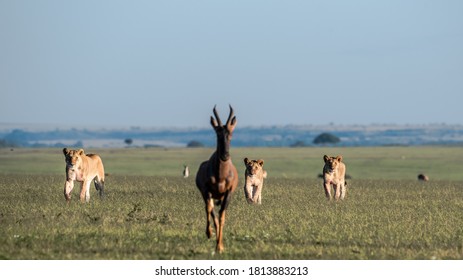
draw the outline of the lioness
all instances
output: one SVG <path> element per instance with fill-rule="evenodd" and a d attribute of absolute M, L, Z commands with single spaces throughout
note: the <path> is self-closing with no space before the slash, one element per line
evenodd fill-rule
<path fill-rule="evenodd" d="M 75 150 L 64 148 L 63 153 L 65 157 L 66 167 L 66 179 L 64 189 L 64 195 L 67 202 L 70 202 L 71 196 L 71 192 L 74 186 L 74 181 L 82 182 L 81 183 L 80 201 L 84 202 L 84 198 L 88 202 L 90 198 L 90 185 L 93 179 L 96 190 L 98 191 L 101 198 L 104 196 L 104 167 L 101 158 L 95 154 L 85 154 L 83 149 Z"/>
<path fill-rule="evenodd" d="M 346 186 L 345 177 L 346 169 L 345 165 L 342 161 L 342 156 L 338 155 L 337 157 L 330 157 L 324 154 L 324 160 L 325 164 L 323 169 L 323 173 L 325 194 L 328 200 L 332 199 L 331 198 L 331 184 L 334 188 L 334 196 L 337 201 L 339 198 L 344 199 L 346 194 Z"/>
<path fill-rule="evenodd" d="M 245 174 L 245 187 L 244 185 L 245 196 L 248 202 L 252 204 L 261 204 L 261 194 L 263 186 L 263 179 L 267 177 L 267 172 L 263 168 L 264 161 L 262 159 L 256 160 L 250 160 L 247 158 L 245 158 L 244 161 L 246 167 Z"/>

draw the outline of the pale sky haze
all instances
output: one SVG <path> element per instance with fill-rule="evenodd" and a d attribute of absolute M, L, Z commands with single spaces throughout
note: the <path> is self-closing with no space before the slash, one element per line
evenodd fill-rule
<path fill-rule="evenodd" d="M 0 123 L 43 123 L 95 126 L 198 127 L 208 126 L 214 104 L 225 119 L 228 113 L 228 103 L 233 106 L 240 126 L 300 124 L 367 124 L 376 123 L 421 124 L 434 123 L 463 124 L 463 1 L 436 0 L 432 1 L 393 0 L 383 1 L 170 1 L 116 1 L 0 0 Z"/>

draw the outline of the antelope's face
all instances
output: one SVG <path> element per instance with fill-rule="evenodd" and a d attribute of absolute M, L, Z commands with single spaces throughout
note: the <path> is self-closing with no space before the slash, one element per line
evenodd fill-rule
<path fill-rule="evenodd" d="M 214 128 L 217 136 L 217 142 L 220 158 L 224 161 L 228 160 L 229 156 L 230 145 L 232 136 L 232 131 L 229 131 L 226 126 L 218 126 Z"/>
<path fill-rule="evenodd" d="M 217 142 L 218 152 L 221 159 L 225 161 L 229 159 L 229 150 L 230 144 L 232 137 L 233 132 L 236 125 L 236 118 L 234 115 L 233 110 L 230 105 L 230 112 L 229 116 L 225 125 L 223 126 L 215 107 L 213 111 L 215 116 L 215 120 L 211 115 L 211 124 L 215 131 L 217 136 Z"/>
<path fill-rule="evenodd" d="M 335 170 L 336 170 L 342 160 L 342 156 L 332 157 L 330 157 L 326 155 L 325 154 L 324 159 L 325 165 L 330 173 L 331 173 Z"/>
<path fill-rule="evenodd" d="M 214 128 L 217 136 L 217 140 L 221 142 L 228 143 L 230 143 L 232 138 L 233 132 L 234 131 L 230 131 L 226 126 L 219 126 Z"/>

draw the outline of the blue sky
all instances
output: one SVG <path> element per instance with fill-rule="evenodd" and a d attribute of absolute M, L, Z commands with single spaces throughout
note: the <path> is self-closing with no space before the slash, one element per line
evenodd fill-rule
<path fill-rule="evenodd" d="M 0 5 L 0 122 L 11 123 L 63 124 L 89 126 L 206 127 L 215 104 L 225 119 L 230 103 L 234 108 L 240 126 L 299 124 L 364 124 L 379 123 L 416 124 L 439 123 L 462 124 L 463 83 L 463 1 L 409 1 L 405 0 L 371 1 L 143 1 L 41 1 L 29 0 L 15 1 L 1 0 Z"/>

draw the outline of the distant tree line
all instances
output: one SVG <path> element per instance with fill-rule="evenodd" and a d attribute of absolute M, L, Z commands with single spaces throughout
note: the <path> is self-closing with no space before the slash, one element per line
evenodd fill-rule
<path fill-rule="evenodd" d="M 232 142 L 233 147 L 300 147 L 322 145 L 339 145 L 342 140 L 342 146 L 427 145 L 433 144 L 446 145 L 463 145 L 463 125 L 450 126 L 446 125 L 402 126 L 378 126 L 372 125 L 373 130 L 368 126 L 349 126 L 333 128 L 325 126 L 312 126 L 278 126 L 256 127 L 241 127 L 234 137 Z M 154 139 L 162 143 L 192 147 L 212 147 L 216 145 L 216 140 L 210 128 L 177 130 L 178 129 L 152 130 L 138 129 L 134 128 L 129 131 L 125 129 L 98 129 L 91 130 L 70 128 L 39 131 L 31 131 L 16 129 L 10 131 L 0 130 L 1 146 L 34 147 L 55 147 L 60 146 L 64 143 L 69 146 L 77 141 L 94 143 L 98 146 L 136 146 L 138 141 L 148 143 Z M 111 140 L 110 144 L 103 142 L 93 142 L 93 140 Z M 125 139 L 133 139 L 133 144 L 124 143 Z M 119 145 L 113 143 L 113 139 L 120 139 Z M 331 134 L 336 137 L 326 136 Z"/>
<path fill-rule="evenodd" d="M 7 139 L 0 139 L 0 148 L 19 147 L 25 146 L 32 147 L 63 147 L 68 146 L 61 143 L 57 143 L 52 145 L 41 144 L 37 143 L 34 144 L 22 145 L 20 141 L 13 140 Z M 340 142 L 340 138 L 332 134 L 328 133 L 323 133 L 314 138 L 313 144 L 320 145 L 329 145 L 336 144 Z M 205 147 L 205 146 L 201 141 L 193 140 L 187 143 L 186 147 L 190 148 Z M 298 140 L 291 144 L 290 143 L 290 147 L 304 147 L 308 146 L 305 141 Z M 127 146 L 131 146 L 133 143 L 133 138 L 127 138 L 123 140 Z M 70 146 L 83 147 L 83 143 L 79 139 L 75 144 Z M 160 147 L 157 145 L 147 145 L 144 147 Z"/>
<path fill-rule="evenodd" d="M 0 148 L 11 148 L 18 147 L 21 145 L 19 145 L 14 142 L 3 139 L 0 139 Z"/>

